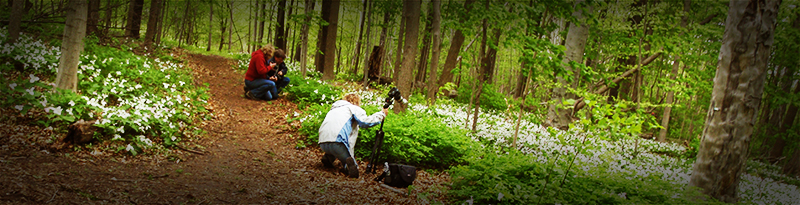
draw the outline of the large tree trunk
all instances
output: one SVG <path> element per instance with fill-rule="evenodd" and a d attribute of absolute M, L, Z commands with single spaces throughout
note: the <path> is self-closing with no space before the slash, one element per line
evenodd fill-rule
<path fill-rule="evenodd" d="M 451 40 L 451 44 L 448 50 L 447 56 L 445 60 L 441 74 L 438 81 L 438 86 L 442 86 L 446 83 L 453 81 L 453 76 L 452 71 L 456 65 L 458 56 L 465 39 L 464 34 L 458 29 L 456 29 L 455 33 Z M 464 15 L 459 18 L 459 22 L 463 24 L 465 22 L 469 19 L 469 15 L 471 4 L 475 1 L 471 0 L 465 0 L 464 5 L 466 12 Z"/>
<path fill-rule="evenodd" d="M 657 141 L 661 142 L 665 142 L 667 137 L 670 118 L 671 116 L 672 106 L 674 99 L 674 91 L 670 90 L 667 95 L 665 104 L 669 105 L 664 108 L 661 124 L 662 128 L 659 132 L 657 139 Z M 688 16 L 690 11 L 691 5 L 691 0 L 684 0 L 684 5 L 683 10 L 685 13 L 681 20 L 681 27 L 686 28 L 688 21 Z M 670 75 L 670 80 L 673 81 L 677 78 L 678 73 L 680 64 L 680 54 L 676 55 Z"/>
<path fill-rule="evenodd" d="M 782 170 L 784 174 L 791 176 L 796 176 L 800 175 L 800 149 L 796 149 L 792 155 L 784 166 Z"/>
<path fill-rule="evenodd" d="M 431 60 L 430 73 L 428 77 L 427 93 L 427 97 L 430 105 L 435 104 L 436 96 L 436 92 L 438 89 L 438 85 L 436 81 L 437 77 L 438 64 L 440 52 L 441 30 L 440 26 L 441 22 L 441 14 L 440 10 L 441 4 L 441 0 L 432 0 L 432 47 L 433 45 Z"/>
<path fill-rule="evenodd" d="M 402 68 L 396 74 L 398 80 L 397 81 L 398 88 L 404 98 L 408 99 L 411 89 L 412 74 L 417 48 L 419 29 L 419 24 L 421 1 L 404 1 L 403 4 L 404 10 L 408 11 L 402 15 L 407 25 L 404 33 L 407 35 L 404 42 L 405 48 L 404 48 Z M 405 112 L 408 105 L 401 101 L 394 108 L 394 112 Z"/>
<path fill-rule="evenodd" d="M 317 72 L 322 73 L 324 68 L 326 55 L 323 53 L 326 46 L 327 37 L 328 31 L 328 25 L 321 25 L 318 32 L 317 43 L 315 54 L 315 66 Z M 329 11 L 332 1 L 327 0 L 323 0 L 321 6 L 321 16 L 322 20 L 326 22 L 330 22 L 330 12 Z M 333 56 L 332 54 L 328 56 Z"/>
<path fill-rule="evenodd" d="M 80 55 L 83 50 L 83 40 L 85 36 L 86 28 L 86 22 L 88 14 L 88 5 L 86 0 L 70 0 L 67 10 L 66 23 L 62 42 L 61 51 L 62 55 L 59 60 L 59 66 L 57 71 L 56 88 L 77 91 L 77 71 L 80 60 Z"/>
<path fill-rule="evenodd" d="M 331 0 L 329 8 L 323 7 L 329 14 L 329 25 L 325 29 L 327 30 L 327 34 L 325 37 L 325 43 L 323 53 L 324 57 L 325 56 L 323 64 L 323 71 L 322 80 L 326 81 L 330 81 L 334 80 L 335 76 L 334 69 L 335 60 L 337 31 L 338 27 L 339 10 L 340 0 Z"/>
<path fill-rule="evenodd" d="M 279 0 L 278 3 L 277 20 L 277 24 L 275 41 L 275 45 L 276 47 L 281 49 L 286 50 L 286 43 L 285 22 L 286 4 L 286 0 Z"/>
<path fill-rule="evenodd" d="M 791 136 L 788 132 L 793 125 L 798 111 L 798 106 L 793 104 L 783 105 L 788 107 L 785 114 L 782 118 L 782 122 L 778 126 L 776 134 L 767 134 L 766 137 L 775 136 L 775 141 L 771 147 L 768 159 L 770 163 L 775 163 L 783 157 L 783 153 L 785 148 L 787 144 L 785 140 Z M 794 87 L 794 95 L 800 94 L 800 87 Z M 778 123 L 771 123 L 771 125 L 775 125 Z M 792 83 L 787 83 L 790 87 Z M 793 74 L 789 76 L 795 76 Z"/>
<path fill-rule="evenodd" d="M 20 25 L 22 18 L 25 14 L 23 8 L 25 0 L 13 0 L 12 4 L 11 15 L 9 21 L 9 37 L 8 44 L 14 44 L 19 36 L 21 30 Z"/>
<path fill-rule="evenodd" d="M 573 81 L 579 81 L 578 77 L 580 72 L 577 68 L 573 68 L 568 64 L 571 62 L 578 63 L 582 63 L 583 55 L 588 35 L 588 22 L 581 22 L 584 18 L 582 13 L 578 6 L 581 1 L 579 1 L 574 4 L 576 9 L 573 14 L 579 22 L 574 22 L 570 23 L 569 29 L 566 40 L 566 45 L 565 58 L 563 59 L 564 69 L 574 73 Z M 571 95 L 566 92 L 566 86 L 571 86 L 573 89 L 578 87 L 576 83 L 571 84 L 562 77 L 557 75 L 556 80 L 558 84 L 556 88 L 553 89 L 552 100 L 551 98 L 552 103 L 548 108 L 548 113 L 546 121 L 546 124 L 560 129 L 567 129 L 572 119 L 572 110 L 558 107 L 563 106 L 561 102 L 571 98 Z M 587 8 L 587 12 L 591 12 L 592 8 Z M 577 25 L 576 23 L 580 23 L 582 25 Z"/>
<path fill-rule="evenodd" d="M 151 48 L 157 34 L 158 29 L 157 28 L 160 21 L 162 2 L 164 1 L 160 0 L 152 0 L 149 11 L 149 19 L 147 25 L 147 29 L 145 35 L 145 45 Z M 209 36 L 209 49 L 210 47 L 210 38 Z"/>
<path fill-rule="evenodd" d="M 313 10 L 315 1 L 311 0 L 305 0 L 305 10 L 306 20 L 301 29 L 302 30 L 301 35 L 302 40 L 300 52 L 300 58 L 301 75 L 304 79 L 306 75 L 306 70 L 308 47 L 308 41 L 309 29 L 311 17 L 311 13 Z"/>
<path fill-rule="evenodd" d="M 712 96 L 697 158 L 693 166 L 693 171 L 690 181 L 690 185 L 701 188 L 702 192 L 724 202 L 733 203 L 738 201 L 737 192 L 740 174 L 744 171 L 748 153 L 749 143 L 762 95 L 769 57 L 773 43 L 775 21 L 780 1 L 730 1 L 729 10 L 722 42 Z"/>
<path fill-rule="evenodd" d="M 130 3 L 130 7 L 128 11 L 127 17 L 126 30 L 126 36 L 136 39 L 139 39 L 140 33 L 139 34 L 141 24 L 142 12 L 143 10 L 144 0 L 132 0 Z"/>

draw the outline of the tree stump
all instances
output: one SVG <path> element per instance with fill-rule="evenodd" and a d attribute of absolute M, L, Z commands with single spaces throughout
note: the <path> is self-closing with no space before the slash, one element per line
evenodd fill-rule
<path fill-rule="evenodd" d="M 83 144 L 88 143 L 94 140 L 93 135 L 97 132 L 98 128 L 94 126 L 96 120 L 88 121 L 80 120 L 68 126 L 68 133 L 64 140 L 66 142 L 71 142 L 74 144 Z"/>

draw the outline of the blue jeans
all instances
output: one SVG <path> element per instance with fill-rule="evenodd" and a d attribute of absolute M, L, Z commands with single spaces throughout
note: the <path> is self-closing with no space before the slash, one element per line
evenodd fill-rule
<path fill-rule="evenodd" d="M 319 144 L 321 149 L 325 152 L 325 157 L 329 157 L 331 155 L 338 159 L 339 159 L 342 164 L 345 164 L 346 159 L 350 157 L 350 154 L 348 150 L 344 144 L 340 142 L 325 142 Z M 335 160 L 329 160 L 332 162 Z"/>
<path fill-rule="evenodd" d="M 245 80 L 245 85 L 248 90 L 252 93 L 255 98 L 266 100 L 271 100 L 275 97 L 277 97 L 277 93 L 276 86 L 275 82 L 267 79 L 256 79 L 252 81 Z"/>

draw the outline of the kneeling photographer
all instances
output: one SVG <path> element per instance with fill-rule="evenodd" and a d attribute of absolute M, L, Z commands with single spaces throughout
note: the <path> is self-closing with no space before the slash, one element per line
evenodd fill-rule
<path fill-rule="evenodd" d="M 334 167 L 333 163 L 337 158 L 344 165 L 343 170 L 352 178 L 359 178 L 358 166 L 355 160 L 354 151 L 358 135 L 359 127 L 368 128 L 380 124 L 388 113 L 388 109 L 384 108 L 380 111 L 368 116 L 365 110 L 360 107 L 360 95 L 351 93 L 344 96 L 344 99 L 334 102 L 331 109 L 327 114 L 319 129 L 319 143 L 320 147 L 325 153 L 321 160 L 324 166 L 330 168 Z"/>

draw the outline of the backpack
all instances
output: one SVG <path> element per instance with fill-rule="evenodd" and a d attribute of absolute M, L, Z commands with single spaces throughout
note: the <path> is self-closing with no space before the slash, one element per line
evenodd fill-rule
<path fill-rule="evenodd" d="M 410 185 L 412 185 L 416 177 L 416 167 L 408 165 L 398 164 L 388 164 L 388 170 L 385 165 L 384 172 L 374 180 L 377 181 L 383 180 L 383 183 L 390 186 L 401 188 L 406 188 Z"/>

